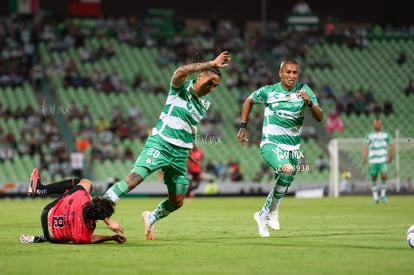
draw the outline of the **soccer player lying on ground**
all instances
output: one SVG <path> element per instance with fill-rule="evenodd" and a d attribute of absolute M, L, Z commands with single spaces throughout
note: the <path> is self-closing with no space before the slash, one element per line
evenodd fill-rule
<path fill-rule="evenodd" d="M 126 237 L 118 234 L 112 235 L 100 235 L 94 234 L 97 220 L 103 220 L 109 229 L 117 233 L 124 233 L 124 229 L 116 222 L 109 219 L 114 212 L 114 202 L 99 196 L 91 198 L 90 193 L 93 187 L 91 181 L 87 179 L 70 179 L 45 185 L 40 184 L 38 168 L 35 168 L 32 173 L 30 182 L 27 189 L 27 194 L 31 197 L 44 196 L 55 194 L 60 194 L 61 196 L 46 206 L 41 215 L 41 223 L 43 230 L 43 235 L 37 236 L 21 235 L 19 239 L 21 243 L 36 243 L 49 241 L 55 243 L 64 243 L 71 242 L 75 244 L 83 244 L 104 242 L 112 240 L 122 244 L 126 241 Z"/>
<path fill-rule="evenodd" d="M 218 69 L 228 66 L 227 62 L 232 61 L 228 51 L 221 52 L 215 59 L 206 62 L 199 52 L 195 51 L 193 63 L 181 66 L 174 72 L 171 81 L 168 95 L 165 106 L 142 151 L 126 178 L 120 181 L 107 190 L 104 196 L 116 202 L 123 196 L 140 184 L 150 174 L 160 169 L 164 172 L 164 181 L 168 190 L 168 199 L 163 200 L 154 211 L 143 211 L 142 216 L 145 228 L 144 232 L 147 240 L 152 240 L 154 236 L 154 225 L 156 221 L 165 217 L 182 206 L 189 182 L 187 172 L 187 161 L 197 133 L 197 125 L 202 119 L 211 105 L 211 99 L 209 95 L 219 84 L 221 80 L 221 73 Z M 195 79 L 186 79 L 190 75 L 200 72 Z"/>

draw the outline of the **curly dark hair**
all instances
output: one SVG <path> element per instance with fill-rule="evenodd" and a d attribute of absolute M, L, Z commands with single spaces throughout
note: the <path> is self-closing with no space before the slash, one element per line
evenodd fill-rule
<path fill-rule="evenodd" d="M 114 207 L 115 203 L 112 201 L 107 199 L 102 196 L 97 196 L 92 199 L 92 200 L 88 202 L 84 209 L 84 214 L 87 219 L 92 220 L 104 220 L 105 218 L 109 218 L 115 211 Z"/>
<path fill-rule="evenodd" d="M 192 59 L 193 63 L 205 62 L 205 59 L 201 52 L 198 49 L 194 48 L 193 49 L 193 57 Z M 212 67 L 204 70 L 202 71 L 208 71 L 212 72 L 216 74 L 221 78 L 221 74 L 220 70 L 216 67 Z"/>

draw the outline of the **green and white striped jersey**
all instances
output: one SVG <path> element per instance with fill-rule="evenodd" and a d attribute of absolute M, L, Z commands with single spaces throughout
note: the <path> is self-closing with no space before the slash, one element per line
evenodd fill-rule
<path fill-rule="evenodd" d="M 166 103 L 160 115 L 156 125 L 152 131 L 152 135 L 158 135 L 167 142 L 180 147 L 188 148 L 192 148 L 197 132 L 197 125 L 205 115 L 211 104 L 211 99 L 209 95 L 207 95 L 199 98 L 193 88 L 193 80 L 187 80 L 183 86 L 179 87 L 174 87 L 172 83 L 170 83 L 170 88 Z"/>
<path fill-rule="evenodd" d="M 381 131 L 377 132 L 373 131 L 373 132 L 368 133 L 365 138 L 364 145 L 368 146 L 369 152 L 368 154 L 369 158 L 368 163 L 370 164 L 387 163 L 388 159 L 388 146 L 392 141 L 391 135 L 387 132 L 385 131 Z"/>
<path fill-rule="evenodd" d="M 260 88 L 252 93 L 254 102 L 257 104 L 265 104 L 264 117 L 262 133 L 262 140 L 260 147 L 269 143 L 278 145 L 281 149 L 289 151 L 298 150 L 300 147 L 300 141 L 305 109 L 306 106 L 304 100 L 298 96 L 299 91 L 305 90 L 313 104 L 318 105 L 317 99 L 309 86 L 305 84 L 297 83 L 295 87 L 289 91 L 287 90 L 279 82 L 272 85 L 267 85 Z"/>

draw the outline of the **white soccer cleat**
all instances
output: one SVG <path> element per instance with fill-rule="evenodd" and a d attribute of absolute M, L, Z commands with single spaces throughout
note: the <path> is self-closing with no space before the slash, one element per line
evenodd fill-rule
<path fill-rule="evenodd" d="M 149 211 L 143 211 L 142 216 L 142 217 L 144 224 L 145 227 L 144 232 L 146 240 L 153 240 L 154 238 L 155 231 L 155 227 L 153 223 L 153 225 L 149 225 L 148 220 L 148 216 L 149 216 L 151 212 Z"/>
<path fill-rule="evenodd" d="M 278 212 L 276 211 L 272 212 L 270 212 L 267 217 L 267 225 L 274 230 L 280 230 L 279 217 Z"/>
<path fill-rule="evenodd" d="M 34 243 L 34 238 L 35 238 L 34 236 L 24 235 L 24 234 L 19 237 L 19 242 L 25 244 Z"/>
<path fill-rule="evenodd" d="M 263 219 L 259 214 L 259 212 L 256 212 L 253 216 L 258 226 L 259 231 L 259 235 L 262 237 L 268 237 L 270 236 L 269 232 L 267 228 L 266 221 L 266 219 Z"/>

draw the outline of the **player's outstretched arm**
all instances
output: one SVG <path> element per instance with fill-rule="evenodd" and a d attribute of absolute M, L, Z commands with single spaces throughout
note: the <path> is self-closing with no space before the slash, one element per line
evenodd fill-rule
<path fill-rule="evenodd" d="M 113 240 L 121 244 L 125 242 L 126 242 L 127 238 L 124 236 L 118 235 L 101 235 L 93 234 L 92 237 L 91 243 L 99 243 Z"/>
<path fill-rule="evenodd" d="M 174 73 L 172 80 L 172 84 L 177 87 L 182 86 L 185 82 L 187 76 L 200 71 L 211 68 L 215 67 L 220 68 L 228 67 L 228 63 L 231 59 L 230 55 L 227 50 L 221 53 L 213 60 L 205 62 L 200 62 L 184 65 L 179 67 Z"/>

